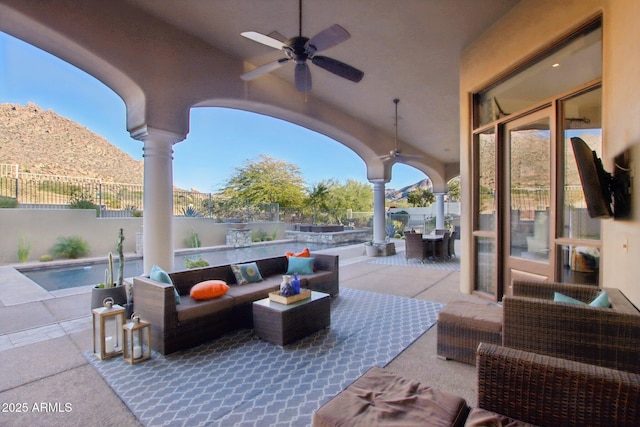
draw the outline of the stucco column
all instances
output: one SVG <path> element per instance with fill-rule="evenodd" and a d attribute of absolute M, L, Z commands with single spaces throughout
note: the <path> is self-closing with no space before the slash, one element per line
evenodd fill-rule
<path fill-rule="evenodd" d="M 385 200 L 385 181 L 377 180 L 376 181 L 372 181 L 374 186 L 374 206 L 373 229 L 373 239 L 374 243 L 386 243 L 386 223 Z"/>
<path fill-rule="evenodd" d="M 153 265 L 157 265 L 169 272 L 174 269 L 173 220 L 173 172 L 172 168 L 173 152 L 173 144 L 183 140 L 184 136 L 156 129 L 145 127 L 132 134 L 133 138 L 144 141 L 143 153 L 144 161 L 144 196 L 143 219 L 143 263 L 145 275 L 149 273 Z"/>
<path fill-rule="evenodd" d="M 436 229 L 445 229 L 444 200 L 445 193 L 435 193 L 436 201 Z"/>

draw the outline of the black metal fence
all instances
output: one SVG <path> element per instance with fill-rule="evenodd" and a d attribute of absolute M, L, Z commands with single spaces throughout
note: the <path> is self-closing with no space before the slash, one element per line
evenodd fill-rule
<path fill-rule="evenodd" d="M 142 216 L 144 209 L 144 194 L 142 185 L 134 184 L 103 182 L 99 179 L 89 178 L 27 173 L 18 172 L 17 166 L 0 164 L 0 207 L 41 208 L 55 209 L 82 208 L 95 208 L 99 217 L 129 217 Z M 174 215 L 178 216 L 215 218 L 223 222 L 280 221 L 279 204 L 250 204 L 243 200 L 221 198 L 213 194 L 190 191 L 176 190 L 173 195 Z"/>

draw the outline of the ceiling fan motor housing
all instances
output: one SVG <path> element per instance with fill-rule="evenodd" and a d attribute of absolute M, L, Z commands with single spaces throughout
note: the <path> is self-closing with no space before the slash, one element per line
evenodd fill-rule
<path fill-rule="evenodd" d="M 306 44 L 310 38 L 304 37 L 294 37 L 289 39 L 285 43 L 284 49 L 287 55 L 292 59 L 294 59 L 297 64 L 305 63 L 309 56 L 306 48 Z"/>

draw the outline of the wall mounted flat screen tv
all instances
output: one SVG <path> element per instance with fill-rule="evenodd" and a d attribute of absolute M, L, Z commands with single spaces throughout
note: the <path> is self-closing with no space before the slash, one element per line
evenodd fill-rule
<path fill-rule="evenodd" d="M 613 202 L 612 191 L 613 179 L 612 175 L 604 170 L 601 159 L 596 154 L 586 143 L 585 141 L 578 137 L 572 137 L 571 141 L 584 194 L 587 206 L 588 213 L 591 218 L 608 218 L 613 216 Z"/>

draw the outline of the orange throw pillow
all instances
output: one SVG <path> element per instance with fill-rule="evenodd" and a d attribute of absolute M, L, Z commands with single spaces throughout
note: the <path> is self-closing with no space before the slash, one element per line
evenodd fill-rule
<path fill-rule="evenodd" d="M 286 252 L 285 255 L 287 258 L 287 259 L 292 256 L 295 257 L 303 257 L 307 258 L 311 257 L 310 251 L 307 247 L 300 252 L 296 254 L 297 253 L 290 252 Z"/>
<path fill-rule="evenodd" d="M 193 286 L 190 291 L 190 295 L 192 299 L 197 300 L 207 300 L 215 298 L 223 295 L 229 290 L 229 286 L 227 285 L 225 281 L 219 280 L 209 280 L 207 281 L 201 282 Z"/>

